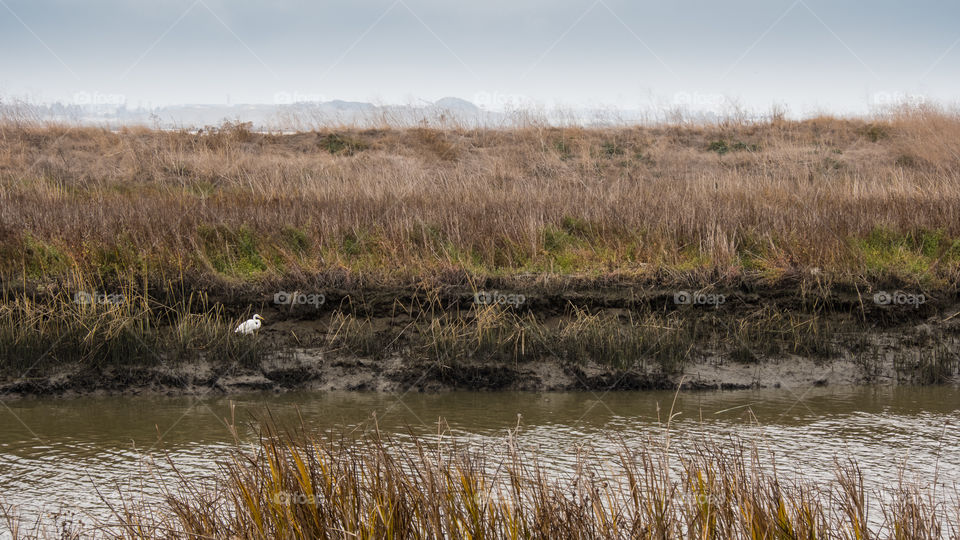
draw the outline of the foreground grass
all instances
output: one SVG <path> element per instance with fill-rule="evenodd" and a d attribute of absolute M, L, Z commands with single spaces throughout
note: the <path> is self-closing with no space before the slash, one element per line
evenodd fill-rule
<path fill-rule="evenodd" d="M 184 476 L 164 478 L 165 494 L 160 504 L 130 499 L 114 509 L 116 523 L 92 530 L 63 530 L 62 539 L 95 532 L 117 538 L 233 538 L 258 539 L 331 538 L 653 538 L 808 539 L 937 539 L 957 536 L 960 504 L 957 494 L 929 484 L 901 481 L 874 494 L 866 488 L 864 474 L 855 462 L 837 459 L 832 482 L 815 481 L 802 471 L 786 471 L 752 445 L 736 440 L 674 447 L 667 433 L 635 448 L 610 435 L 618 453 L 609 460 L 581 447 L 570 469 L 548 469 L 535 449 L 522 448 L 511 434 L 491 448 L 478 448 L 441 435 L 435 439 L 413 437 L 401 443 L 375 431 L 359 438 L 279 432 L 267 427 L 254 448 L 238 446 L 232 459 L 224 464 L 215 486 Z M 14 537 L 18 537 L 13 511 L 6 508 Z"/>
<path fill-rule="evenodd" d="M 0 122 L 0 272 L 9 279 L 49 282 L 76 268 L 91 280 L 147 275 L 155 283 L 183 275 L 199 286 L 300 280 L 326 273 L 372 279 L 410 280 L 458 271 L 479 277 L 527 274 L 604 276 L 614 274 L 659 278 L 690 274 L 708 280 L 746 276 L 768 280 L 806 271 L 847 283 L 893 277 L 912 283 L 955 285 L 960 267 L 960 119 L 955 112 L 911 108 L 873 119 L 816 118 L 803 121 L 770 120 L 759 124 L 732 120 L 706 125 L 684 124 L 611 129 L 555 128 L 537 125 L 508 129 L 331 129 L 286 135 L 252 133 L 241 124 L 172 133 L 133 128 L 112 132 L 97 128 Z"/>

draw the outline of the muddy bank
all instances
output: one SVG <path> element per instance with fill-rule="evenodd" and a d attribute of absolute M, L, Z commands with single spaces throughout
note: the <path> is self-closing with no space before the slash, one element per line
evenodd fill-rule
<path fill-rule="evenodd" d="M 635 369 L 619 370 L 593 362 L 573 364 L 554 359 L 526 363 L 470 361 L 451 366 L 393 357 L 380 360 L 338 356 L 319 350 L 296 349 L 288 351 L 256 368 L 200 363 L 174 366 L 130 367 L 97 371 L 79 366 L 65 366 L 55 375 L 9 381 L 0 386 L 0 393 L 6 397 L 157 394 L 198 396 L 256 391 L 366 391 L 395 393 L 416 392 L 440 392 L 454 390 L 522 391 L 537 392 L 572 391 L 657 390 L 680 388 L 684 390 L 730 390 L 752 388 L 804 389 L 814 386 L 892 385 L 925 383 L 891 363 L 868 366 L 852 358 L 817 361 L 797 356 L 766 360 L 755 364 L 738 363 L 718 358 L 693 362 L 677 373 L 665 374 Z M 960 380 L 955 374 L 937 383 L 958 384 Z"/>
<path fill-rule="evenodd" d="M 7 361 L 0 382 L 1 396 L 156 393 L 226 393 L 253 390 L 445 391 L 453 389 L 547 391 L 591 390 L 700 389 L 876 384 L 953 384 L 960 373 L 960 305 L 952 291 L 798 289 L 788 286 L 762 288 L 744 283 L 720 288 L 648 288 L 621 282 L 589 287 L 572 282 L 566 286 L 518 288 L 495 282 L 480 290 L 449 286 L 444 288 L 344 289 L 237 294 L 217 299 L 200 312 L 150 308 L 131 315 L 116 305 L 71 311 L 69 303 L 23 319 L 48 333 L 21 327 L 0 345 Z M 266 318 L 265 326 L 254 336 L 236 336 L 231 328 L 256 311 Z M 89 333 L 101 327 L 111 330 L 98 336 Z M 37 356 L 15 355 L 16 348 Z M 157 299 L 144 299 L 138 305 L 149 305 Z M 32 338 L 32 349 L 21 346 Z M 912 304 L 897 301 L 923 299 Z"/>

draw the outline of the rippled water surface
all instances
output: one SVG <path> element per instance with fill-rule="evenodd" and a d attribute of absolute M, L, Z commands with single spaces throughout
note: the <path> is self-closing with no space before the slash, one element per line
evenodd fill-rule
<path fill-rule="evenodd" d="M 227 425 L 236 422 L 242 440 L 253 441 L 253 422 L 269 413 L 282 425 L 304 424 L 314 430 L 367 430 L 374 426 L 402 437 L 409 433 L 437 434 L 439 418 L 445 419 L 451 435 L 482 444 L 499 442 L 509 429 L 519 428 L 519 439 L 527 448 L 535 448 L 542 462 L 561 474 L 572 464 L 577 447 L 615 452 L 614 434 L 630 445 L 641 445 L 652 435 L 663 435 L 672 408 L 669 431 L 680 449 L 687 442 L 709 439 L 725 444 L 734 435 L 756 442 L 766 452 L 775 452 L 780 470 L 800 471 L 809 479 L 830 480 L 835 459 L 856 458 L 874 490 L 897 481 L 900 473 L 925 482 L 935 480 L 950 491 L 960 484 L 960 390 L 953 388 L 906 388 L 855 389 L 821 388 L 679 394 L 655 392 L 533 394 L 521 393 L 451 393 L 439 395 L 338 393 L 253 394 L 228 397 L 130 397 L 8 401 L 0 406 L 0 498 L 26 516 L 59 511 L 73 512 L 81 519 L 110 517 L 105 501 L 116 501 L 120 492 L 155 496 L 160 488 L 156 473 L 168 478 L 170 463 L 192 478 L 214 478 L 218 463 L 233 447 L 235 441 Z"/>

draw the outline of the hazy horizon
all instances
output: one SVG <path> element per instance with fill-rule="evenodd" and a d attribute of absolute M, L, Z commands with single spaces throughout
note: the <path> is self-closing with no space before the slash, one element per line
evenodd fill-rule
<path fill-rule="evenodd" d="M 492 110 L 511 106 L 637 109 L 659 109 L 682 105 L 692 110 L 717 110 L 733 104 L 756 111 L 779 104 L 795 116 L 817 112 L 856 114 L 893 102 L 929 100 L 953 105 L 960 89 L 960 30 L 956 29 L 960 5 L 928 1 L 909 4 L 888 0 L 865 7 L 819 0 L 654 3 L 617 0 L 441 3 L 434 0 L 377 0 L 342 4 L 283 1 L 269 4 L 218 0 L 176 0 L 155 4 L 100 0 L 79 4 L 65 0 L 0 0 L 0 96 L 28 101 L 73 103 L 86 100 L 124 103 L 128 107 L 186 104 L 281 104 L 286 97 L 295 101 L 341 100 L 399 104 L 456 96 Z"/>

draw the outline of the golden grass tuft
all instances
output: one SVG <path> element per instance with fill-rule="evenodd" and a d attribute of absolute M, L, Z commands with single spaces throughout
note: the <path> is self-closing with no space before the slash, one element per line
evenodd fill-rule
<path fill-rule="evenodd" d="M 358 438 L 279 431 L 266 426 L 256 447 L 240 447 L 223 468 L 214 491 L 185 477 L 167 478 L 166 498 L 160 505 L 131 501 L 116 510 L 119 525 L 111 530 L 124 539 L 161 537 L 270 539 L 301 538 L 664 538 L 795 539 L 799 538 L 874 539 L 931 539 L 956 536 L 960 506 L 956 493 L 933 494 L 934 486 L 902 482 L 884 488 L 882 496 L 865 488 L 864 474 L 855 462 L 837 460 L 832 482 L 815 481 L 800 471 L 786 471 L 754 445 L 738 440 L 700 442 L 679 447 L 664 433 L 636 446 L 608 434 L 616 455 L 606 456 L 581 447 L 563 470 L 549 467 L 535 448 L 522 448 L 513 432 L 489 448 L 458 442 L 441 428 L 436 439 L 427 437 L 391 438 L 376 430 Z"/>

